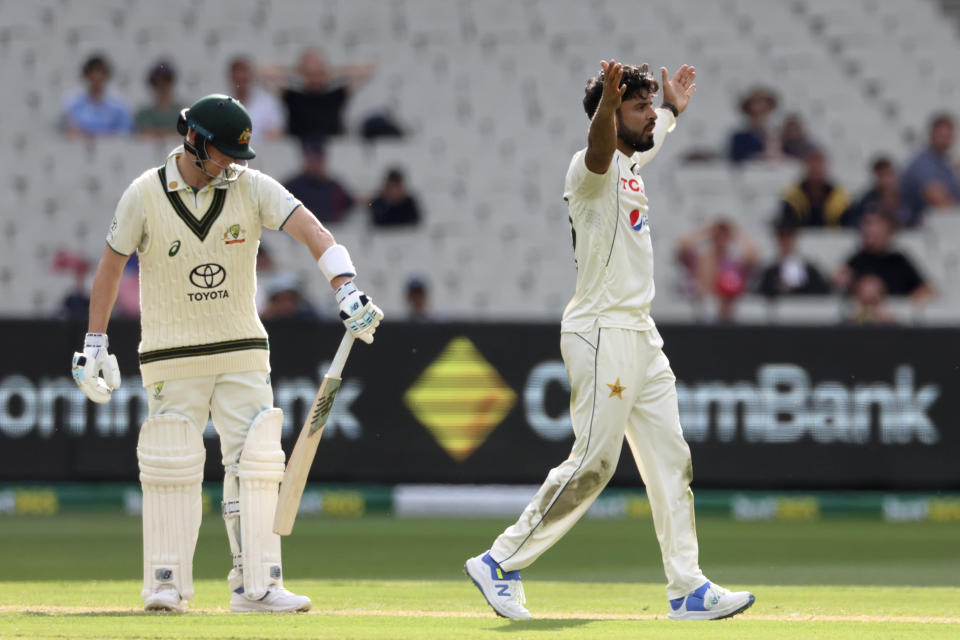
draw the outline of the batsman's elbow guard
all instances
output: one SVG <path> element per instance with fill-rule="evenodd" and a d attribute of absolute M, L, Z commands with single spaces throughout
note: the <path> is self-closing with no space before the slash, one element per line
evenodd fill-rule
<path fill-rule="evenodd" d="M 356 268 L 353 264 L 348 251 L 343 245 L 335 244 L 326 250 L 317 261 L 318 266 L 325 277 L 329 281 L 342 276 L 352 278 L 356 276 Z"/>

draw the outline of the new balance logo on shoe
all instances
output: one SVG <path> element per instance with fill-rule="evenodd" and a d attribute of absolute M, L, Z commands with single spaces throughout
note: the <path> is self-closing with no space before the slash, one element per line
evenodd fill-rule
<path fill-rule="evenodd" d="M 517 618 L 526 619 L 531 617 L 529 611 L 523 606 L 525 599 L 519 571 L 505 571 L 487 552 L 478 556 L 468 559 L 464 566 L 465 573 L 473 582 L 497 615 L 507 618 Z"/>

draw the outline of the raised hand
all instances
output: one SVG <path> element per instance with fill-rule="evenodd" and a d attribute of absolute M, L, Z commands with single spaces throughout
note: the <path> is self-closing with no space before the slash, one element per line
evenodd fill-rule
<path fill-rule="evenodd" d="M 671 79 L 665 67 L 661 67 L 662 84 L 664 100 L 674 105 L 681 114 L 686 108 L 690 99 L 696 90 L 695 80 L 696 72 L 694 67 L 684 64 L 675 73 Z"/>
<path fill-rule="evenodd" d="M 601 60 L 601 66 L 603 73 L 603 89 L 597 111 L 601 113 L 607 114 L 615 112 L 621 105 L 623 96 L 627 88 L 626 85 L 621 84 L 623 73 L 623 68 L 621 64 L 612 59 L 609 62 Z"/>

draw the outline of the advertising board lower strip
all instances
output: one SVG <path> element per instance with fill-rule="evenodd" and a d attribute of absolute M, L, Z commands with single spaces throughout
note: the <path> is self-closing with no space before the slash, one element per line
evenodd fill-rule
<path fill-rule="evenodd" d="M 391 515 L 402 518 L 484 518 L 511 519 L 517 516 L 537 490 L 537 485 L 335 485 L 312 483 L 306 488 L 298 517 L 353 518 L 374 515 Z M 915 521 L 960 522 L 960 493 L 808 492 L 781 492 L 702 490 L 696 492 L 695 500 L 697 516 L 727 517 L 750 521 L 810 521 L 840 517 L 858 517 L 896 522 Z M 142 501 L 140 487 L 133 483 L 0 484 L 0 518 L 12 516 L 53 516 L 65 513 L 97 511 L 140 515 Z M 588 519 L 651 519 L 650 506 L 643 489 L 607 488 L 585 514 Z M 217 514 L 222 495 L 220 483 L 207 483 L 202 490 L 204 515 Z"/>

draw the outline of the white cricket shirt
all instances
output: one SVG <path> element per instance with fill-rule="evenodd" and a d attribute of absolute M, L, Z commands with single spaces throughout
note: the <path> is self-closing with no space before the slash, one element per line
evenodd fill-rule
<path fill-rule="evenodd" d="M 171 153 L 163 167 L 149 169 L 131 183 L 119 201 L 106 241 L 118 254 L 129 255 L 137 250 L 140 263 L 141 342 L 139 348 L 142 379 L 145 386 L 159 381 L 257 370 L 270 371 L 267 335 L 256 310 L 256 258 L 262 226 L 278 230 L 301 203 L 273 178 L 251 168 L 243 172 L 237 181 L 214 188 L 208 186 L 196 192 L 182 179 L 175 160 L 184 150 L 180 146 Z"/>
<path fill-rule="evenodd" d="M 561 327 L 562 332 L 590 332 L 598 327 L 646 330 L 655 327 L 649 309 L 654 296 L 653 255 L 650 232 L 648 199 L 639 170 L 656 156 L 668 132 L 675 128 L 675 117 L 668 109 L 658 109 L 654 132 L 654 146 L 649 150 L 628 156 L 616 149 L 607 172 L 600 174 L 592 173 L 585 165 L 585 148 L 573 155 L 566 177 L 564 198 L 567 202 L 572 227 L 577 273 L 576 292 L 564 311 Z"/>

